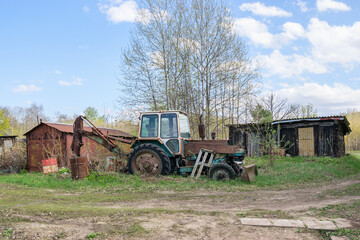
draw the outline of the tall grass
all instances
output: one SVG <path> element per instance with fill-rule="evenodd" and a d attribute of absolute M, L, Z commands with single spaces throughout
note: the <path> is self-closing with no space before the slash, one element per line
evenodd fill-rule
<path fill-rule="evenodd" d="M 312 157 L 307 158 L 299 157 L 283 157 L 276 159 L 273 166 L 268 166 L 265 158 L 258 158 L 252 159 L 248 162 L 255 162 L 259 167 L 259 174 L 252 183 L 246 183 L 238 179 L 228 182 L 218 182 L 202 177 L 198 180 L 175 175 L 150 178 L 133 175 L 114 173 L 99 173 L 95 172 L 89 175 L 86 179 L 74 181 L 60 174 L 43 175 L 42 173 L 29 173 L 5 175 L 0 176 L 0 183 L 18 184 L 38 188 L 58 189 L 82 191 L 102 191 L 104 190 L 114 192 L 145 192 L 145 193 L 157 191 L 190 191 L 198 189 L 209 190 L 236 191 L 242 191 L 254 189 L 270 189 L 289 188 L 295 185 L 312 184 L 321 184 L 325 182 L 352 177 L 360 173 L 360 155 L 350 155 L 342 158 Z"/>

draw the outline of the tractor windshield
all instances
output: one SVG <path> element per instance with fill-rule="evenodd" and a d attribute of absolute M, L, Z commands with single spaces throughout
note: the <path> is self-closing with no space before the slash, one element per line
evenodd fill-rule
<path fill-rule="evenodd" d="M 169 114 L 162 114 L 161 117 L 161 138 L 177 138 L 178 136 L 178 131 L 177 116 L 175 113 L 171 113 Z"/>
<path fill-rule="evenodd" d="M 187 116 L 183 114 L 179 114 L 180 127 L 181 133 L 181 137 L 184 138 L 190 138 L 190 129 L 189 125 L 188 118 Z"/>
<path fill-rule="evenodd" d="M 158 115 L 156 114 L 152 115 L 144 115 L 142 116 L 141 127 L 140 137 L 158 137 Z"/>

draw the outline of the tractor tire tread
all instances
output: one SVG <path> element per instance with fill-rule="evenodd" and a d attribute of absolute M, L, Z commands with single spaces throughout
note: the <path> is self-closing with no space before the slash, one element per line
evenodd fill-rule
<path fill-rule="evenodd" d="M 149 149 L 155 152 L 159 155 L 162 165 L 162 169 L 160 173 L 162 175 L 169 175 L 170 171 L 170 159 L 162 148 L 154 144 L 148 143 L 144 143 L 146 144 L 141 144 L 133 149 L 128 158 L 127 167 L 130 173 L 133 174 L 134 174 L 134 172 L 131 165 L 131 160 L 137 153 L 139 151 L 143 149 Z"/>
<path fill-rule="evenodd" d="M 209 173 L 209 178 L 213 179 L 213 176 L 216 170 L 221 169 L 222 169 L 226 170 L 229 174 L 229 176 L 230 180 L 231 180 L 235 179 L 236 175 L 235 171 L 234 170 L 229 164 L 225 163 L 217 163 L 210 168 Z"/>

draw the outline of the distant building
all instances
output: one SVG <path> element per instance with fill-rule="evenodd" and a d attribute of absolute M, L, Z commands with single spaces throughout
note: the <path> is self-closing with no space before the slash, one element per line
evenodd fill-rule
<path fill-rule="evenodd" d="M 274 137 L 279 144 L 281 148 L 285 148 L 285 153 L 294 156 L 322 156 L 341 157 L 345 155 L 345 145 L 344 136 L 351 132 L 350 125 L 345 116 L 330 116 L 326 117 L 321 117 L 281 120 L 272 122 L 272 128 L 277 130 Z M 261 131 L 264 131 L 264 125 L 248 124 L 240 124 L 238 125 L 228 125 L 229 129 L 229 136 L 230 144 L 234 144 L 239 145 L 244 148 L 247 155 L 251 157 L 261 155 L 261 150 L 260 145 Z M 287 141 L 289 146 L 283 146 Z"/>
<path fill-rule="evenodd" d="M 11 149 L 12 148 L 16 141 L 17 136 L 0 136 L 0 155 L 2 155 L 2 153 L 6 151 Z"/>
<path fill-rule="evenodd" d="M 27 169 L 30 171 L 42 171 L 42 160 L 49 158 L 53 155 L 57 156 L 58 167 L 69 167 L 70 163 L 71 150 L 71 146 L 73 135 L 73 125 L 68 124 L 50 123 L 43 122 L 24 134 L 26 137 L 27 159 Z M 94 154 L 98 151 L 102 151 L 110 156 L 113 154 L 97 143 L 86 137 L 83 137 L 83 141 L 84 145 L 81 150 L 82 155 L 87 154 Z M 134 139 L 135 136 L 116 129 L 98 128 L 105 136 L 109 136 L 118 137 L 126 139 Z M 84 126 L 84 130 L 91 131 L 91 128 Z M 124 146 L 125 148 L 129 148 L 129 146 Z"/>

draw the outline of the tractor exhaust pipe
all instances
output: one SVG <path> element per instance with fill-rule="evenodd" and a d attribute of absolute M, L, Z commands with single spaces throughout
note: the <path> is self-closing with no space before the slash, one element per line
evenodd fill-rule
<path fill-rule="evenodd" d="M 204 140 L 205 138 L 205 126 L 202 122 L 202 115 L 200 115 L 199 121 L 200 119 L 200 124 L 198 126 L 199 134 L 199 138 L 200 136 L 201 140 Z"/>

